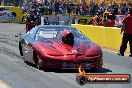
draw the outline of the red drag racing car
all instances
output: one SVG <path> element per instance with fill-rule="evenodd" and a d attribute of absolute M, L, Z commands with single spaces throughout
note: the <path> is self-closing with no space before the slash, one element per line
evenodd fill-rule
<path fill-rule="evenodd" d="M 90 40 L 79 31 L 77 29 L 70 26 L 51 25 L 39 25 L 41 26 L 36 26 L 36 27 L 32 29 L 28 32 L 20 37 L 19 46 L 19 48 L 21 56 L 23 56 L 24 61 L 30 62 L 42 68 L 49 68 L 55 69 L 66 68 L 78 68 L 81 64 L 84 69 L 94 69 L 94 70 L 102 67 L 103 63 L 102 55 L 102 51 L 101 48 Z M 71 39 L 69 38 L 65 39 L 68 35 L 69 37 L 71 33 L 72 34 L 72 38 Z M 68 41 L 73 41 L 68 43 L 72 43 L 67 45 Z"/>

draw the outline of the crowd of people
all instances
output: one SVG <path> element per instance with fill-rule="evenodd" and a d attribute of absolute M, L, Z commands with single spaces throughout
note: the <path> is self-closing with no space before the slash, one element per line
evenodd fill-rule
<path fill-rule="evenodd" d="M 58 0 L 60 1 L 54 0 L 47 0 L 47 2 L 46 2 L 39 4 L 41 3 L 37 4 L 36 2 L 27 3 L 31 5 L 26 5 L 29 6 L 30 6 L 30 8 L 28 8 L 24 11 L 29 12 L 30 12 L 31 8 L 32 9 L 31 7 L 34 7 L 35 11 L 36 14 L 37 12 L 41 15 L 44 15 L 44 13 L 48 15 L 56 15 L 60 14 L 65 15 L 70 15 L 68 16 L 72 15 L 73 12 L 75 12 L 74 16 L 75 15 L 89 15 L 94 18 L 93 19 L 91 22 L 92 25 L 98 26 L 113 27 L 115 25 L 115 21 L 116 17 L 115 16 L 119 14 L 126 15 L 129 13 L 129 8 L 131 8 L 132 7 L 132 3 L 131 1 L 129 2 L 121 2 L 120 4 L 115 1 L 112 1 L 114 2 L 108 5 L 106 3 L 102 2 L 98 4 L 97 4 L 93 2 L 89 4 L 87 4 L 84 2 L 83 2 L 79 5 L 74 3 L 70 1 L 64 0 L 65 1 Z M 47 24 L 48 19 L 44 19 L 45 24 Z M 27 7 L 25 6 L 24 6 L 25 8 Z"/>
<path fill-rule="evenodd" d="M 113 2 L 109 3 L 109 4 L 102 1 L 99 2 L 101 3 L 92 2 L 88 3 L 84 2 L 74 2 L 71 0 L 43 0 L 44 2 L 39 5 L 43 8 L 43 10 L 44 14 L 49 15 L 54 15 L 52 14 L 58 15 L 56 14 L 68 15 L 66 14 L 70 15 L 74 14 L 75 15 L 89 15 L 94 16 L 97 14 L 95 13 L 101 12 L 103 14 L 106 10 L 114 14 L 114 15 L 121 14 L 127 14 L 128 12 L 128 10 L 130 6 L 131 3 L 132 5 L 132 1 L 131 0 L 127 0 L 127 2 L 117 2 L 117 0 L 113 0 Z M 10 0 L 10 2 L 4 4 L 7 5 L 11 5 L 11 2 L 11 1 L 12 1 L 12 4 L 14 4 L 14 6 L 20 6 L 22 8 L 23 12 L 29 12 L 32 6 L 35 5 L 33 6 L 38 6 L 36 1 L 38 0 L 15 0 Z"/>
<path fill-rule="evenodd" d="M 106 10 L 114 14 L 114 15 L 121 14 L 127 14 L 128 12 L 128 8 L 129 8 L 131 3 L 132 3 L 131 1 L 127 2 L 121 2 L 119 3 L 115 1 L 111 2 L 113 3 L 107 4 L 104 2 L 97 3 L 93 2 L 92 2 L 88 4 L 86 2 L 76 3 L 73 2 L 68 0 L 46 0 L 46 2 L 42 3 L 41 4 L 41 5 L 43 9 L 44 14 L 49 15 L 54 15 L 52 14 L 58 15 L 56 14 L 68 15 L 66 14 L 70 15 L 74 14 L 75 15 L 88 15 L 95 16 L 97 12 L 101 11 L 99 12 L 104 13 Z M 29 11 L 29 9 L 31 6 L 32 5 L 37 5 L 33 2 L 26 2 L 28 1 L 24 2 L 22 8 L 24 9 L 22 10 Z"/>
<path fill-rule="evenodd" d="M 116 1 L 112 1 L 114 2 L 112 3 L 108 5 L 107 6 L 104 2 L 100 2 L 102 3 L 98 5 L 93 5 L 94 9 L 91 10 L 94 10 L 90 12 L 91 14 L 89 15 L 93 16 L 92 24 L 95 25 L 100 26 L 111 27 L 115 26 L 115 20 L 116 20 L 120 21 L 116 18 L 118 14 L 119 15 L 123 15 L 122 16 L 121 18 L 129 13 L 129 9 L 132 8 L 132 4 L 131 0 L 130 2 L 125 2 L 117 3 Z M 120 25 L 117 26 L 121 27 L 121 23 Z M 96 11 L 95 9 L 96 7 Z"/>
<path fill-rule="evenodd" d="M 84 2 L 79 3 L 81 4 L 76 4 L 68 0 L 45 0 L 45 2 L 37 4 L 36 2 L 25 2 L 25 3 L 22 7 L 23 11 L 26 13 L 30 12 L 31 7 L 33 6 L 36 8 L 34 9 L 39 9 L 39 12 L 41 12 L 41 15 L 70 15 L 68 16 L 74 15 L 78 16 L 83 15 L 81 16 L 90 15 L 92 18 L 93 16 L 93 19 L 91 23 L 91 24 L 97 26 L 95 25 L 100 26 L 113 27 L 115 25 L 115 21 L 116 17 L 115 16 L 119 14 L 126 15 L 129 13 L 129 8 L 132 7 L 132 3 L 131 1 L 125 2 L 121 2 L 119 3 L 115 1 L 111 2 L 113 3 L 107 4 L 104 2 L 103 1 L 97 4 L 98 3 L 92 2 L 91 2 L 88 4 Z M 45 20 L 47 19 L 45 19 L 44 22 L 46 22 Z"/>
<path fill-rule="evenodd" d="M 52 15 L 53 13 L 57 14 L 61 14 L 65 15 L 67 14 L 72 15 L 70 14 L 81 15 L 88 15 L 95 16 L 97 12 L 101 11 L 99 12 L 104 13 L 106 10 L 114 14 L 114 15 L 121 14 L 126 14 L 128 13 L 128 9 L 132 3 L 131 1 L 127 2 L 123 2 L 119 3 L 115 1 L 114 0 L 111 4 L 107 4 L 104 2 L 103 1 L 99 3 L 92 2 L 88 4 L 86 2 L 82 2 L 77 4 L 68 0 L 46 0 L 48 1 L 42 4 L 42 5 L 44 9 L 44 12 L 47 14 Z"/>

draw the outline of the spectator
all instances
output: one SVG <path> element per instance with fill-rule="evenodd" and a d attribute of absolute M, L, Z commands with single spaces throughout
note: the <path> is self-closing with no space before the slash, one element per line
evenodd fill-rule
<path fill-rule="evenodd" d="M 107 11 L 111 13 L 113 13 L 113 8 L 112 4 L 109 4 L 108 7 Z"/>
<path fill-rule="evenodd" d="M 95 4 L 94 7 L 94 11 L 93 9 L 94 13 L 95 15 L 97 13 L 99 9 L 98 4 Z"/>
<path fill-rule="evenodd" d="M 68 1 L 67 6 L 67 12 L 70 17 L 71 11 L 70 3 L 71 5 L 70 1 Z"/>
<path fill-rule="evenodd" d="M 59 2 L 57 1 L 56 0 L 54 5 L 55 11 L 55 15 L 57 15 L 59 11 Z"/>
<path fill-rule="evenodd" d="M 76 7 L 76 15 L 79 15 L 80 9 L 78 5 Z"/>
<path fill-rule="evenodd" d="M 107 16 L 107 27 L 114 27 L 115 23 L 114 15 L 110 14 Z"/>
<path fill-rule="evenodd" d="M 106 4 L 103 2 L 102 1 L 99 5 L 99 7 L 102 15 L 105 11 L 106 9 Z"/>
<path fill-rule="evenodd" d="M 116 1 L 114 1 L 112 7 L 113 5 L 113 15 L 117 15 L 118 13 L 118 5 Z"/>
<path fill-rule="evenodd" d="M 90 3 L 89 6 L 90 15 L 93 16 L 94 16 L 94 9 L 93 5 L 94 7 L 94 2 L 92 3 Z"/>
<path fill-rule="evenodd" d="M 36 20 L 37 20 L 34 14 L 34 10 L 32 10 L 31 9 L 30 14 L 26 19 L 26 32 L 27 32 L 32 29 L 32 28 L 36 26 Z"/>
<path fill-rule="evenodd" d="M 123 56 L 124 56 L 124 53 L 127 47 L 127 44 L 129 40 L 130 48 L 130 55 L 128 56 L 132 57 L 132 27 L 131 29 L 132 21 L 132 7 L 130 10 L 130 13 L 124 18 L 123 23 L 123 27 L 121 29 L 121 33 L 120 33 L 121 35 L 124 30 L 122 41 L 120 48 L 120 50 L 118 54 L 118 55 Z"/>
<path fill-rule="evenodd" d="M 84 4 L 83 1 L 80 5 L 80 14 L 83 15 L 84 15 L 84 11 L 85 7 L 84 8 Z"/>
<path fill-rule="evenodd" d="M 120 13 L 123 15 L 125 15 L 126 10 L 126 6 L 125 3 L 122 2 L 120 5 Z"/>
<path fill-rule="evenodd" d="M 94 18 L 93 16 L 93 22 L 92 22 L 94 26 L 98 25 L 96 26 L 102 26 L 103 25 L 101 16 L 101 12 L 98 12 Z"/>
<path fill-rule="evenodd" d="M 104 27 L 107 27 L 107 19 L 108 21 L 107 15 L 111 14 L 110 13 L 108 10 L 108 8 L 103 14 L 103 23 Z"/>
<path fill-rule="evenodd" d="M 42 9 L 42 4 L 40 2 L 38 5 L 38 9 L 41 14 L 42 14 L 43 8 Z"/>
<path fill-rule="evenodd" d="M 49 2 L 49 15 L 52 15 L 53 7 L 52 5 L 54 4 L 50 1 Z"/>
<path fill-rule="evenodd" d="M 63 15 L 67 14 L 66 13 L 66 1 L 63 1 Z"/>
<path fill-rule="evenodd" d="M 97 14 L 96 23 L 98 26 L 102 26 L 103 22 L 102 24 L 102 20 L 101 16 L 102 16 L 101 12 L 98 12 Z"/>

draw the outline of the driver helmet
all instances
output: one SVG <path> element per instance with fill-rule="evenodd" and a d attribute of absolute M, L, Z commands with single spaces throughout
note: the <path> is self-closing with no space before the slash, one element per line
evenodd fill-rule
<path fill-rule="evenodd" d="M 62 40 L 61 41 L 65 44 L 69 44 L 67 45 L 73 46 L 74 42 L 74 36 L 72 32 L 68 30 L 64 30 L 62 33 Z"/>

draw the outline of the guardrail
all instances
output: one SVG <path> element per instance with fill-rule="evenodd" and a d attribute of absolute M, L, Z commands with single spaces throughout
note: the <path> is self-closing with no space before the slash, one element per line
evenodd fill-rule
<path fill-rule="evenodd" d="M 120 34 L 120 28 L 112 27 L 103 27 L 97 26 L 87 25 L 73 24 L 71 25 L 79 30 L 85 35 L 89 38 L 94 42 L 102 47 L 102 48 L 106 48 L 118 51 L 120 48 L 120 47 L 122 40 L 122 34 Z M 129 52 L 130 48 L 129 50 L 129 45 L 126 51 Z"/>

